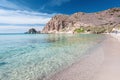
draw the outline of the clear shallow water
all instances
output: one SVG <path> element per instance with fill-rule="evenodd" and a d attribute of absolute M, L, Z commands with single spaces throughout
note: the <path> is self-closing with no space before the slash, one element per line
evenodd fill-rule
<path fill-rule="evenodd" d="M 1 34 L 0 37 L 0 80 L 34 80 L 41 79 L 54 73 L 64 68 L 65 67 L 69 66 L 85 54 L 88 50 L 96 45 L 105 38 L 103 35 L 87 34 L 83 34 L 71 35 L 73 34 L 66 35 L 60 34 L 62 35 L 48 34 L 31 35 L 25 34 Z"/>

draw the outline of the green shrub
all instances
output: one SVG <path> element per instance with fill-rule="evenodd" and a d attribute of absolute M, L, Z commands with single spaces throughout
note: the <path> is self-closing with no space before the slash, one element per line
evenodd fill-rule
<path fill-rule="evenodd" d="M 108 32 L 112 32 L 113 27 L 107 26 L 103 26 L 105 27 L 101 26 L 97 27 L 89 26 L 88 27 L 84 27 L 76 29 L 73 31 L 79 33 L 88 32 L 96 34 L 99 34 Z"/>
<path fill-rule="evenodd" d="M 79 29 L 75 29 L 74 32 L 80 33 L 84 32 L 84 29 L 82 28 L 77 28 Z"/>

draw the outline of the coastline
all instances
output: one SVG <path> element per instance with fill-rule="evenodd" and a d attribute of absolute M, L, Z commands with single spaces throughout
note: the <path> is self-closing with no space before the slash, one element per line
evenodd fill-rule
<path fill-rule="evenodd" d="M 75 63 L 71 66 L 57 73 L 50 78 L 46 80 L 119 80 L 120 78 L 118 75 L 120 74 L 120 69 L 117 67 L 120 67 L 119 60 L 120 62 L 120 58 L 119 49 L 120 48 L 118 42 L 119 44 L 119 41 L 109 35 L 108 35 L 106 40 L 105 40 L 101 43 L 100 47 L 97 48 L 89 52 L 88 55 L 87 55 L 79 61 Z M 117 72 L 117 73 L 114 72 L 118 71 Z M 112 44 L 109 44 L 110 43 Z M 114 64 L 115 63 L 117 64 Z"/>

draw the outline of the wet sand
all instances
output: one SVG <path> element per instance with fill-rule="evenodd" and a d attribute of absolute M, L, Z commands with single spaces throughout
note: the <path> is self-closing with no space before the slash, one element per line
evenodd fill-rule
<path fill-rule="evenodd" d="M 47 80 L 120 80 L 120 42 L 116 39 L 112 37 L 108 36 L 108 38 L 101 43 L 101 46 L 91 51 L 79 61 L 75 63 L 71 66 L 63 70 L 58 73 L 57 73 L 54 75 L 49 79 Z"/>

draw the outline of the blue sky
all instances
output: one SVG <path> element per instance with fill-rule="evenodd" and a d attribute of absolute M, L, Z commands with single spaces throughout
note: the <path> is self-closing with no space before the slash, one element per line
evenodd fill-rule
<path fill-rule="evenodd" d="M 120 0 L 0 0 L 0 33 L 15 33 L 24 32 L 28 30 L 28 29 L 33 27 L 37 29 L 38 30 L 42 29 L 45 25 L 51 18 L 53 16 L 57 14 L 72 14 L 76 12 L 95 12 L 104 10 L 115 7 L 120 7 Z"/>

